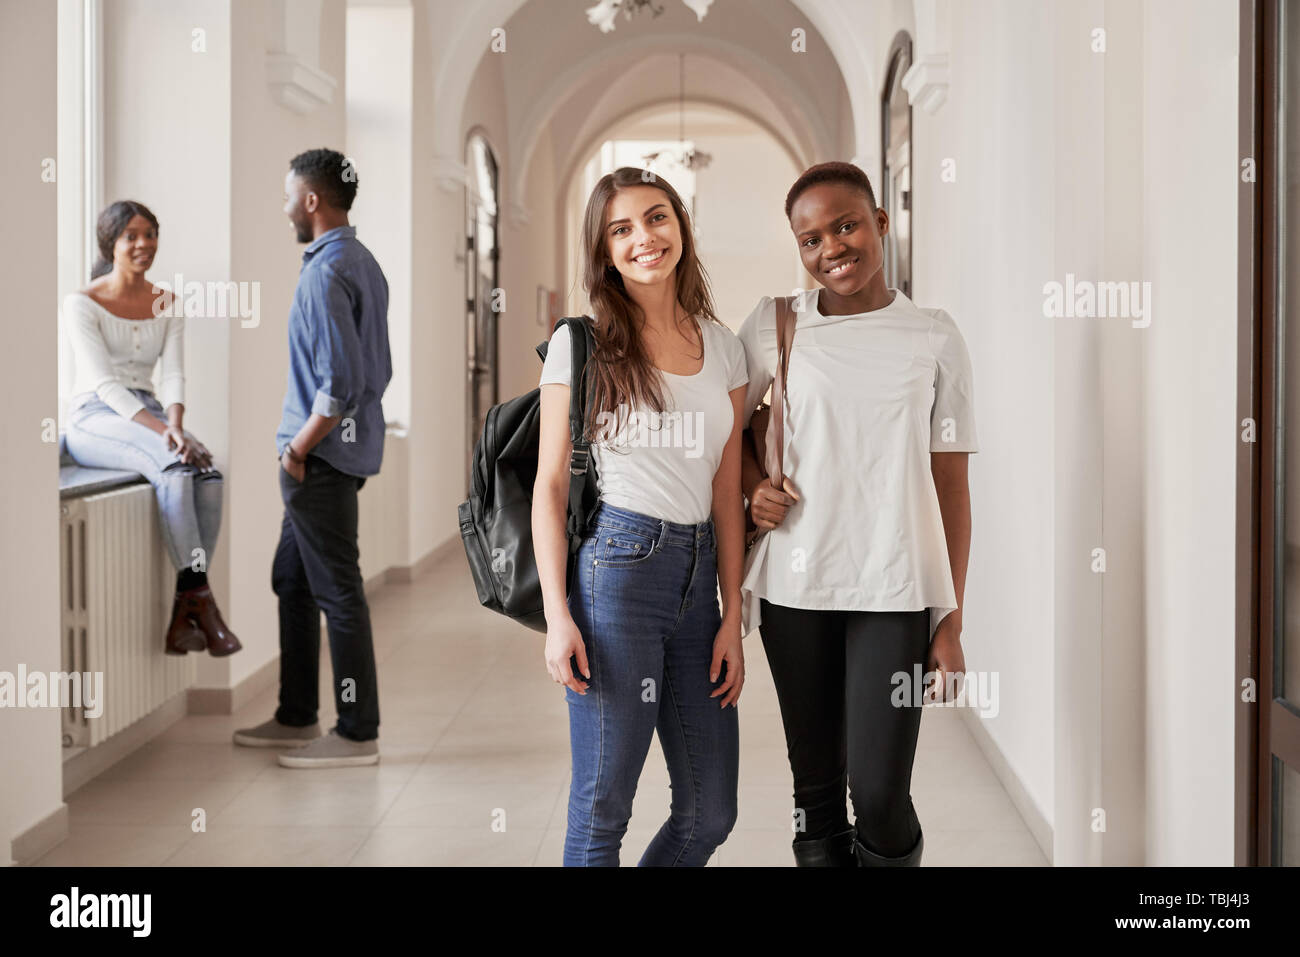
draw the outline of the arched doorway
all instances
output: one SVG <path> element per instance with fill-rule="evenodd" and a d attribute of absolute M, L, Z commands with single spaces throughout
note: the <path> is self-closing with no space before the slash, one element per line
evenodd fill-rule
<path fill-rule="evenodd" d="M 466 347 L 467 391 L 466 476 L 472 459 L 474 444 L 480 434 L 488 410 L 499 401 L 498 362 L 498 316 L 502 306 L 499 276 L 499 225 L 498 166 L 492 147 L 480 133 L 469 136 L 466 151 L 466 288 L 467 324 Z"/>
<path fill-rule="evenodd" d="M 881 104 L 882 131 L 881 154 L 883 159 L 879 201 L 890 217 L 890 230 L 884 245 L 884 267 L 887 284 L 909 297 L 913 296 L 912 282 L 911 227 L 912 192 L 910 171 L 912 118 L 910 100 L 901 80 L 912 64 L 912 39 L 905 31 L 897 34 L 891 46 Z"/>

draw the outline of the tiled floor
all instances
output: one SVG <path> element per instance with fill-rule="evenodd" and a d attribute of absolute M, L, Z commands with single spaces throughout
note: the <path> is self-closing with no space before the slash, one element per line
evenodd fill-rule
<path fill-rule="evenodd" d="M 463 560 L 454 555 L 415 584 L 389 585 L 372 602 L 381 698 L 381 764 L 373 767 L 310 771 L 281 769 L 272 750 L 237 748 L 229 739 L 234 729 L 262 722 L 275 710 L 274 690 L 233 716 L 190 716 L 70 796 L 70 838 L 37 863 L 49 865 L 557 865 L 561 862 L 569 765 L 567 717 L 562 690 L 552 683 L 541 662 L 541 638 L 478 608 Z M 911 790 L 925 831 L 924 865 L 1045 865 L 1046 860 L 954 710 L 929 708 L 923 718 Z M 771 677 L 757 635 L 746 640 L 748 680 L 741 702 L 740 810 L 736 828 L 714 856 L 714 865 L 790 865 L 791 780 Z M 668 812 L 668 775 L 656 740 L 641 779 L 623 852 L 624 865 L 634 863 Z M 322 702 L 331 702 L 328 656 L 322 659 Z M 325 729 L 333 724 L 332 704 L 320 717 Z"/>

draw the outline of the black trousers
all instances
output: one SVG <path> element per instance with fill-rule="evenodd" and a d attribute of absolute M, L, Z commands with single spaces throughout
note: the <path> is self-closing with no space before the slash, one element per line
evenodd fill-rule
<path fill-rule="evenodd" d="M 370 616 L 359 565 L 358 532 L 358 492 L 366 479 L 344 474 L 316 456 L 308 455 L 302 483 L 278 469 L 285 512 L 272 571 L 272 587 L 279 600 L 280 646 L 280 702 L 275 718 L 283 724 L 300 727 L 316 723 L 319 702 L 320 612 L 324 610 L 327 622 L 338 722 L 335 728 L 340 736 L 359 741 L 377 738 L 379 722 L 377 679 Z"/>
<path fill-rule="evenodd" d="M 804 831 L 796 831 L 795 841 L 824 838 L 848 828 L 845 788 L 852 803 L 859 840 L 870 850 L 887 857 L 903 856 L 913 848 L 922 830 L 910 797 L 911 774 L 922 713 L 908 694 L 905 707 L 894 706 L 897 684 L 890 680 L 898 672 L 906 673 L 910 685 L 916 663 L 924 670 L 929 644 L 929 610 L 909 612 L 867 612 L 802 610 L 761 601 L 761 637 L 775 683 L 793 776 L 795 808 L 803 811 Z"/>

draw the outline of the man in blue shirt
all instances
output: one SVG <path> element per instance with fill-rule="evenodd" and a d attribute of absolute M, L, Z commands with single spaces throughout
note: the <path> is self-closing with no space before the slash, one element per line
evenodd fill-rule
<path fill-rule="evenodd" d="M 370 619 L 358 559 L 358 490 L 380 469 L 386 428 L 380 400 L 392 374 L 387 328 L 388 283 L 374 257 L 357 239 L 347 217 L 359 185 L 352 163 L 336 151 L 317 148 L 294 157 L 285 181 L 286 213 L 301 243 L 307 243 L 288 323 L 290 366 L 283 413 L 276 437 L 285 514 L 272 572 L 273 586 L 279 600 L 281 659 L 279 708 L 270 722 L 235 733 L 236 744 L 294 748 L 278 758 L 286 767 L 329 767 L 377 763 L 379 718 L 377 680 Z M 318 724 L 320 610 L 327 618 L 338 724 L 323 737 Z"/>

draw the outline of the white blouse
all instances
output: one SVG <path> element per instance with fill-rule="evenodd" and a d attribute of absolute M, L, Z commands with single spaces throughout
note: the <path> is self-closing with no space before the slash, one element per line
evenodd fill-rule
<path fill-rule="evenodd" d="M 952 318 L 941 309 L 920 309 L 897 289 L 892 304 L 878 310 L 849 316 L 824 316 L 818 310 L 818 289 L 801 292 L 796 299 L 796 331 L 789 362 L 784 469 L 802 496 L 779 527 L 762 535 L 747 556 L 742 588 L 742 620 L 745 634 L 761 624 L 760 599 L 793 608 L 874 611 L 915 611 L 931 608 L 931 636 L 942 618 L 957 607 L 939 500 L 930 469 L 930 452 L 977 452 L 971 366 L 965 343 Z M 776 361 L 775 303 L 765 296 L 746 320 L 739 333 L 748 362 L 747 419 L 772 382 Z"/>
<path fill-rule="evenodd" d="M 184 401 L 183 316 L 165 314 L 156 318 L 130 319 L 117 316 L 83 293 L 72 293 L 65 297 L 63 308 L 64 326 L 75 364 L 73 392 L 74 406 L 80 404 L 86 394 L 93 393 L 124 418 L 133 418 L 144 406 L 130 389 L 155 390 L 152 378 L 155 364 L 162 358 L 158 397 L 163 409 Z"/>

